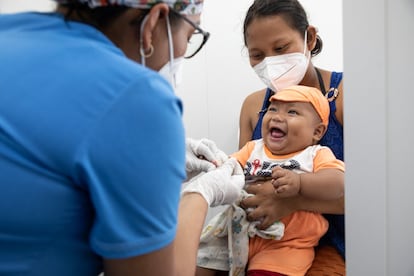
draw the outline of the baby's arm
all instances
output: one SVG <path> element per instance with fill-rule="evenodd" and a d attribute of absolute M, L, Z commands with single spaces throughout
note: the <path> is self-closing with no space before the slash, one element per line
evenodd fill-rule
<path fill-rule="evenodd" d="M 300 194 L 306 197 L 315 199 L 326 200 L 335 200 L 340 198 L 344 196 L 344 172 L 338 169 L 332 168 L 326 168 L 313 173 L 306 173 L 300 174 Z"/>
<path fill-rule="evenodd" d="M 273 169 L 272 178 L 273 178 L 272 183 L 275 189 L 275 193 L 279 196 L 284 197 L 291 197 L 299 194 L 308 198 L 324 200 L 332 200 L 340 198 L 344 195 L 344 172 L 335 168 L 330 168 L 322 169 L 317 172 L 309 173 L 303 173 L 299 174 L 289 170 L 278 167 Z"/>

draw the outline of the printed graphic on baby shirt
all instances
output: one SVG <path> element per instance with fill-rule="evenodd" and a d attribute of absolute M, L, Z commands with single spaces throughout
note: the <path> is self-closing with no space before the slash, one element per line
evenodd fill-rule
<path fill-rule="evenodd" d="M 272 169 L 279 166 L 280 167 L 284 169 L 294 170 L 296 169 L 300 170 L 300 164 L 297 160 L 291 159 L 286 161 L 280 162 L 276 162 L 262 161 L 258 159 L 254 159 L 252 162 L 248 161 L 247 162 L 244 171 L 245 176 L 250 176 L 271 177 L 272 173 Z"/>

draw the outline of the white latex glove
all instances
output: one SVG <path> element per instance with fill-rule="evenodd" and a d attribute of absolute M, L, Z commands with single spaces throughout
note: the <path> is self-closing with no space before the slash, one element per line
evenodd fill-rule
<path fill-rule="evenodd" d="M 216 169 L 199 175 L 200 176 L 194 178 L 189 182 L 184 184 L 184 188 L 182 194 L 194 192 L 202 195 L 205 199 L 210 207 L 228 204 L 232 204 L 238 197 L 245 183 L 243 169 L 235 158 L 229 158 L 223 165 Z"/>
<path fill-rule="evenodd" d="M 214 142 L 210 140 L 205 138 L 197 140 L 190 138 L 186 138 L 186 165 L 187 179 L 191 179 L 193 176 L 197 175 L 202 172 L 206 172 L 216 168 L 229 158 L 227 154 L 220 150 L 218 148 Z"/>

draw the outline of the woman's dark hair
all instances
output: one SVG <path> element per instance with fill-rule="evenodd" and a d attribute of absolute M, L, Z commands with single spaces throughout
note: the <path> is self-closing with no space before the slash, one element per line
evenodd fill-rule
<path fill-rule="evenodd" d="M 254 19 L 263 17 L 280 15 L 285 19 L 288 25 L 297 31 L 304 36 L 307 29 L 309 25 L 306 12 L 301 4 L 296 0 L 255 0 L 248 10 L 245 18 L 243 28 L 244 42 L 247 47 L 246 36 L 247 28 L 251 23 Z M 315 48 L 311 50 L 311 55 L 315 56 L 321 52 L 323 44 L 321 38 L 317 34 Z"/>
<path fill-rule="evenodd" d="M 71 0 L 65 4 L 61 4 L 62 7 L 68 8 L 68 12 L 64 15 L 66 20 L 70 19 L 71 15 L 75 13 L 82 22 L 93 26 L 101 30 L 109 25 L 117 18 L 127 11 L 130 7 L 118 5 L 113 5 L 94 8 L 90 8 L 87 4 L 81 3 L 76 0 Z M 149 11 L 149 9 L 145 9 L 139 18 L 130 24 L 134 24 L 140 25 L 142 21 Z M 171 25 L 175 25 L 179 20 L 179 16 L 173 13 L 169 13 L 169 17 Z"/>

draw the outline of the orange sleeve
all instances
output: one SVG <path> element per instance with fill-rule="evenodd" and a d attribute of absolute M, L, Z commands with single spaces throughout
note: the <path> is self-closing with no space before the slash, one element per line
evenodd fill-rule
<path fill-rule="evenodd" d="M 249 141 L 238 151 L 232 154 L 231 157 L 235 157 L 241 165 L 244 168 L 255 146 L 255 142 L 253 141 Z"/>
<path fill-rule="evenodd" d="M 318 171 L 322 169 L 331 168 L 335 168 L 340 170 L 344 172 L 345 170 L 345 166 L 344 162 L 336 158 L 332 151 L 328 148 L 324 147 L 318 151 L 317 152 L 315 157 L 314 158 L 314 172 Z"/>

